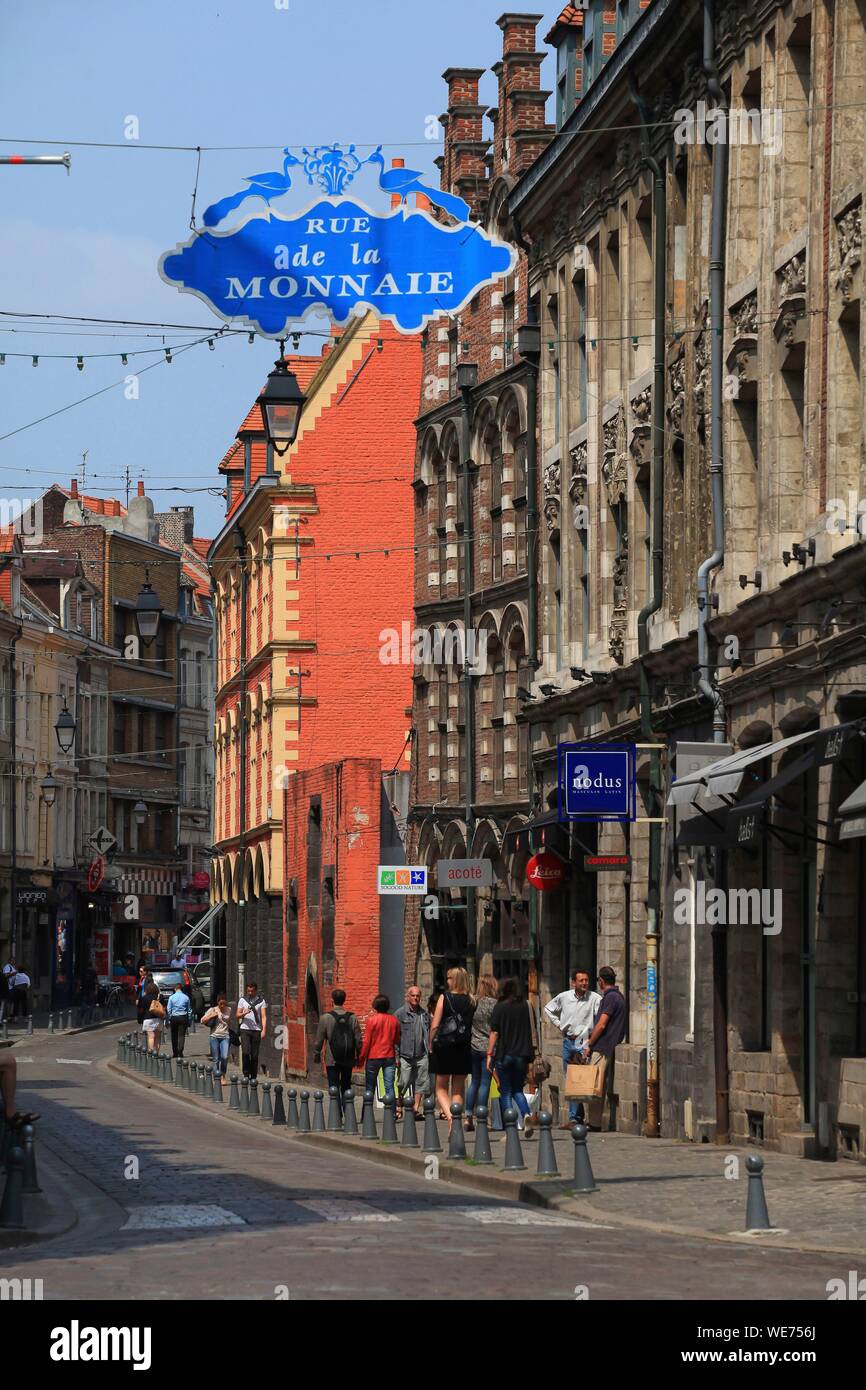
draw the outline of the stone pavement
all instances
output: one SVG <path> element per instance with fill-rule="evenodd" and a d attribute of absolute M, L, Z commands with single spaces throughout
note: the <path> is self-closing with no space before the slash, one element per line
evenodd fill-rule
<path fill-rule="evenodd" d="M 591 1133 L 587 1142 L 599 1192 L 578 1198 L 571 1197 L 574 1144 L 570 1132 L 554 1130 L 554 1143 L 561 1179 L 538 1179 L 533 1176 L 537 1162 L 538 1138 L 522 1142 L 526 1174 L 502 1174 L 504 1143 L 491 1133 L 494 1168 L 447 1160 L 447 1126 L 440 1121 L 439 1177 L 495 1195 L 572 1213 L 580 1217 L 654 1231 L 780 1247 L 866 1255 L 866 1165 L 842 1160 L 832 1163 L 811 1161 L 764 1151 L 764 1189 L 774 1234 L 745 1235 L 747 1175 L 744 1160 L 760 1150 L 750 1147 L 700 1145 L 614 1133 Z M 424 1173 L 423 1154 L 334 1134 L 299 1136 L 302 1143 L 335 1149 Z M 207 1032 L 199 1028 L 188 1040 L 186 1056 L 202 1060 L 208 1056 Z M 178 1091 L 177 1096 L 228 1116 L 228 1109 Z M 261 1120 L 230 1115 L 240 1123 L 261 1124 Z M 466 1134 L 467 1151 L 471 1159 L 474 1135 Z M 381 1133 L 382 1110 L 376 1112 Z"/>

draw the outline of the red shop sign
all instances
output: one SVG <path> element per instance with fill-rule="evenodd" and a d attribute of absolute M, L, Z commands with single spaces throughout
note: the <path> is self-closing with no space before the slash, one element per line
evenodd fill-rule
<path fill-rule="evenodd" d="M 529 883 L 536 889 L 540 891 L 549 891 L 560 887 L 565 877 L 565 865 L 556 855 L 550 852 L 542 852 L 529 859 L 526 868 L 526 876 Z"/>

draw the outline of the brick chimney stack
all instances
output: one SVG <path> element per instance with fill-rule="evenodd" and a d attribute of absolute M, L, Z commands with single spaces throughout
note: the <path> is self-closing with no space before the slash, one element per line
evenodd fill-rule
<path fill-rule="evenodd" d="M 145 497 L 145 491 L 144 484 L 143 480 L 139 480 L 137 487 L 137 493 L 138 497 Z"/>
<path fill-rule="evenodd" d="M 79 495 L 78 490 L 78 483 L 76 477 L 71 479 L 70 494 L 73 499 L 78 499 Z"/>
<path fill-rule="evenodd" d="M 555 127 L 545 123 L 545 104 L 551 93 L 540 88 L 540 70 L 546 54 L 536 50 L 536 28 L 544 15 L 508 12 L 496 20 L 503 34 L 503 56 L 493 69 L 499 80 L 499 101 L 495 119 L 496 139 L 494 170 L 496 174 L 506 171 L 513 177 L 519 177 L 543 151 L 555 132 Z"/>
<path fill-rule="evenodd" d="M 487 159 L 490 142 L 483 137 L 483 119 L 486 107 L 478 102 L 479 81 L 485 70 L 470 68 L 449 68 L 442 75 L 448 87 L 448 111 L 440 120 L 444 128 L 444 155 L 436 161 L 440 171 L 440 186 L 462 198 L 468 203 L 476 220 L 483 220 L 488 194 L 488 174 Z"/>

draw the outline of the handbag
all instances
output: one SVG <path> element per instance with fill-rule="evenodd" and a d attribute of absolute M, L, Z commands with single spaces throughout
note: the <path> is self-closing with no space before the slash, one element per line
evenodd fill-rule
<path fill-rule="evenodd" d="M 534 1051 L 534 1057 L 530 1072 L 533 1081 L 539 1086 L 549 1078 L 551 1071 L 551 1066 L 543 1056 L 538 1041 L 535 1015 L 531 1003 L 527 1000 L 527 1005 L 530 1014 L 531 1032 Z"/>

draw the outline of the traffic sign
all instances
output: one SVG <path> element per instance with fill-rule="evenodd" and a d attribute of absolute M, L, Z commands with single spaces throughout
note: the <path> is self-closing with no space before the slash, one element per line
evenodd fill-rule
<path fill-rule="evenodd" d="M 118 842 L 111 832 L 105 826 L 101 826 L 98 830 L 91 835 L 88 842 L 94 849 L 99 856 L 105 856 L 110 850 L 116 846 Z"/>

